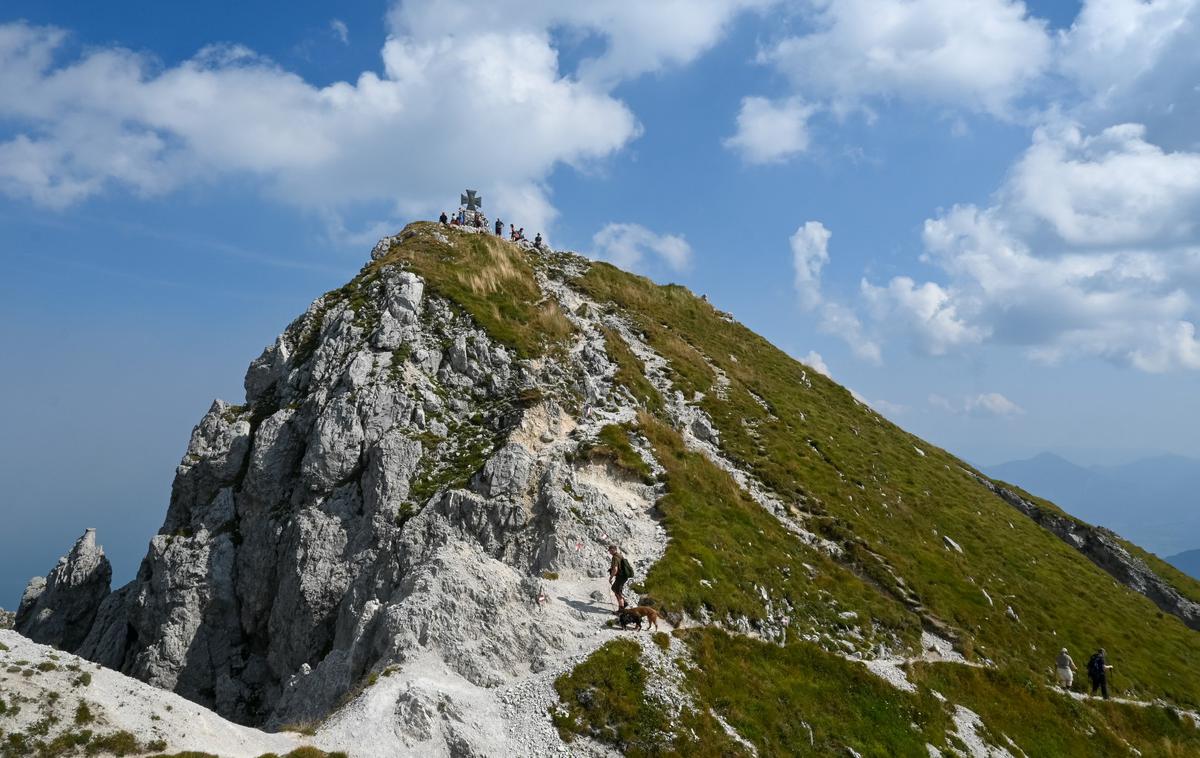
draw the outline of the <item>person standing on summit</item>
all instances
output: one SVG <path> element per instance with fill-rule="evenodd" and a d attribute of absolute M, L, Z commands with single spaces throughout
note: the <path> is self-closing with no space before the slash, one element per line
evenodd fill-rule
<path fill-rule="evenodd" d="M 504 225 L 501 219 L 497 217 L 494 227 L 495 235 L 499 237 L 503 235 L 503 227 Z"/>
<path fill-rule="evenodd" d="M 609 551 L 611 558 L 609 574 L 611 581 L 611 587 L 616 598 L 618 611 L 625 609 L 627 604 L 623 594 L 624 585 L 633 576 L 633 570 L 631 564 L 621 553 L 616 545 L 609 545 Z"/>

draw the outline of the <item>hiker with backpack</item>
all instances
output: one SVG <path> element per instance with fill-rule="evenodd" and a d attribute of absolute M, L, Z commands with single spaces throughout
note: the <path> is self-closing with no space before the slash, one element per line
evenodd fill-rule
<path fill-rule="evenodd" d="M 1058 683 L 1066 691 L 1070 692 L 1073 682 L 1073 673 L 1077 668 L 1068 652 L 1068 648 L 1063 647 L 1056 661 L 1056 668 Z"/>
<path fill-rule="evenodd" d="M 500 218 L 497 218 L 495 222 L 494 229 L 496 237 L 501 237 L 503 232 L 503 228 L 504 224 Z"/>
<path fill-rule="evenodd" d="M 1105 650 L 1101 648 L 1092 655 L 1087 664 L 1087 670 L 1091 685 L 1091 693 L 1094 697 L 1096 690 L 1100 690 L 1104 699 L 1109 699 L 1108 684 L 1108 673 L 1114 667 L 1107 664 Z"/>
<path fill-rule="evenodd" d="M 609 551 L 611 558 L 609 574 L 611 581 L 611 588 L 616 598 L 618 611 L 625 609 L 627 604 L 623 594 L 624 585 L 633 576 L 633 568 L 629 561 L 622 555 L 616 545 L 609 545 Z"/>

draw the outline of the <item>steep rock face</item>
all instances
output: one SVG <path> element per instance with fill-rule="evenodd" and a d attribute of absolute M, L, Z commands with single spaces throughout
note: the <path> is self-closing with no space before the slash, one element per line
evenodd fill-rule
<path fill-rule="evenodd" d="M 280 724 L 324 717 L 372 669 L 431 649 L 458 675 L 477 686 L 494 686 L 533 666 L 575 634 L 551 624 L 495 623 L 498 609 L 536 605 L 542 571 L 576 571 L 597 576 L 606 568 L 604 541 L 629 538 L 632 526 L 613 512 L 610 496 L 576 481 L 577 423 L 563 406 L 583 379 L 568 363 L 517 358 L 443 298 L 427 296 L 422 278 L 391 266 L 360 282 L 354 293 L 336 292 L 321 298 L 248 368 L 244 406 L 216 400 L 194 431 L 176 476 L 167 515 L 133 582 L 108 596 L 107 585 L 67 605 L 87 610 L 63 615 L 65 586 L 58 576 L 79 574 L 87 553 L 78 546 L 41 591 L 32 585 L 20 617 L 33 619 L 43 605 L 73 622 L 45 639 L 247 723 Z M 611 365 L 592 355 L 591 392 L 610 392 Z M 616 483 L 641 502 L 642 483 Z M 593 512 L 590 528 L 578 522 L 584 510 Z M 606 421 L 597 414 L 590 433 Z"/>
<path fill-rule="evenodd" d="M 98 609 L 110 591 L 111 566 L 102 549 L 97 543 L 95 529 L 87 529 L 71 549 L 46 576 L 32 579 L 24 593 L 14 621 L 14 629 L 34 641 L 74 651 L 81 644 L 92 624 Z"/>

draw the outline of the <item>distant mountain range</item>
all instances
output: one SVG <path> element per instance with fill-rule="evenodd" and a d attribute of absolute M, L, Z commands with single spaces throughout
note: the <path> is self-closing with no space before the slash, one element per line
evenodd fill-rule
<path fill-rule="evenodd" d="M 1200 513 L 1200 461 L 1173 455 L 1155 456 L 1120 465 L 1081 466 L 1053 453 L 1042 453 L 1032 458 L 985 467 L 984 471 L 992 477 L 1015 484 L 1053 502 L 1077 517 L 1110 528 L 1144 548 L 1163 556 L 1179 553 L 1168 560 L 1194 576 L 1200 572 Z"/>

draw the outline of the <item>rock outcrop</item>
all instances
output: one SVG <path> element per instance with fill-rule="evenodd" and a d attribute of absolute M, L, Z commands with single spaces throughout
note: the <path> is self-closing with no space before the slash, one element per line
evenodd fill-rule
<path fill-rule="evenodd" d="M 423 280 L 411 271 L 390 266 L 358 281 L 354 293 L 339 291 L 321 298 L 248 368 L 243 405 L 215 401 L 194 430 L 174 482 L 167 514 L 132 583 L 108 594 L 108 567 L 89 532 L 44 583 L 31 583 L 18 620 L 21 632 L 186 697 L 242 724 L 273 725 L 321 720 L 384 668 L 416 666 L 431 655 L 466 687 L 492 688 L 571 656 L 602 626 L 591 618 L 582 632 L 570 607 L 531 624 L 523 615 L 549 602 L 541 574 L 601 584 L 609 541 L 627 543 L 646 564 L 662 551 L 666 539 L 653 517 L 652 487 L 574 456 L 606 424 L 630 420 L 634 411 L 614 389 L 602 342 L 580 344 L 588 360 L 559 362 L 519 358 L 445 298 L 428 294 Z M 583 386 L 597 407 L 582 425 L 565 406 Z"/>
<path fill-rule="evenodd" d="M 14 629 L 34 641 L 68 650 L 75 650 L 80 646 L 91 627 L 100 606 L 110 591 L 112 570 L 102 548 L 96 542 L 95 529 L 87 529 L 71 549 L 45 577 L 34 577 L 26 588 L 14 621 Z"/>
<path fill-rule="evenodd" d="M 1186 598 L 1169 582 L 1147 565 L 1145 561 L 1129 552 L 1116 534 L 1106 529 L 1087 524 L 1032 502 L 1012 490 L 983 477 L 975 476 L 983 485 L 997 494 L 1000 498 L 1080 552 L 1120 583 L 1147 597 L 1164 612 L 1174 615 L 1194 630 L 1200 630 L 1200 604 Z"/>

